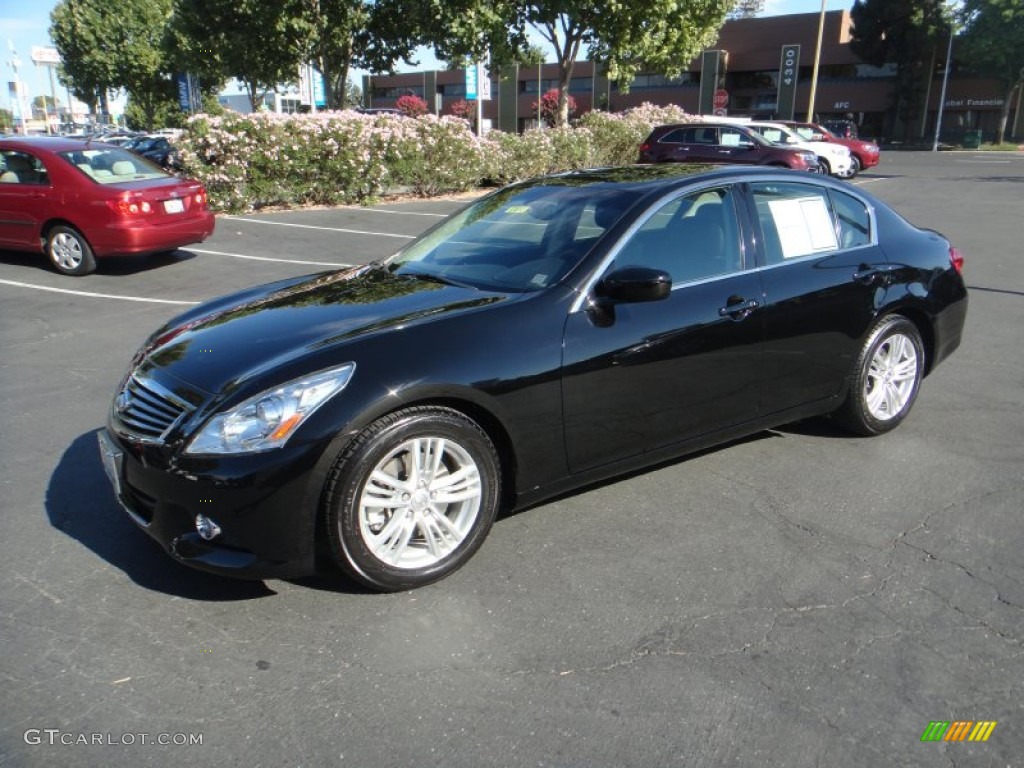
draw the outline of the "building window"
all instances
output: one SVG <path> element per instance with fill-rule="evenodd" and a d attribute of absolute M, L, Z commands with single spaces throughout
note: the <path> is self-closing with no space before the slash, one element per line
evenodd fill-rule
<path fill-rule="evenodd" d="M 762 70 L 760 71 L 751 71 L 730 73 L 729 78 L 730 84 L 732 88 L 742 89 L 751 88 L 778 88 L 778 70 Z"/>
<path fill-rule="evenodd" d="M 670 88 L 675 88 L 699 83 L 699 75 L 685 71 L 678 77 L 670 78 L 656 74 L 640 74 L 635 77 L 629 86 L 630 90 L 646 90 Z M 620 90 L 618 83 L 613 83 L 613 90 Z"/>
<path fill-rule="evenodd" d="M 414 86 L 400 86 L 388 87 L 374 86 L 372 90 L 373 98 L 388 99 L 396 99 L 404 95 L 415 95 L 423 98 L 424 94 L 424 89 L 422 85 Z"/>
<path fill-rule="evenodd" d="M 520 93 L 534 95 L 538 93 L 538 79 L 529 79 L 529 67 L 520 68 L 520 78 L 526 77 L 528 79 L 520 79 L 519 84 Z M 593 86 L 593 77 L 579 77 L 570 79 L 569 93 L 591 93 Z M 540 81 L 540 89 L 542 93 L 558 88 L 559 82 L 556 78 L 547 78 Z"/>

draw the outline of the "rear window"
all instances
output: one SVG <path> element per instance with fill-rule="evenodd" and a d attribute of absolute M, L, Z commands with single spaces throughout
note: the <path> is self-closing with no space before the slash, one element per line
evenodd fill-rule
<path fill-rule="evenodd" d="M 83 148 L 59 153 L 60 157 L 74 166 L 82 173 L 99 184 L 112 184 L 130 181 L 157 179 L 169 177 L 168 173 L 155 164 L 128 151 L 112 147 L 83 147 Z"/>

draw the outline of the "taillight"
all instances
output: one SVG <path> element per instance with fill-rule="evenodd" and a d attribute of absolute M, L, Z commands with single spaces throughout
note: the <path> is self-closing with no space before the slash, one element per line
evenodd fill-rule
<path fill-rule="evenodd" d="M 639 150 L 640 153 L 646 152 L 650 150 L 650 144 L 646 142 L 645 142 L 640 145 Z"/>
<path fill-rule="evenodd" d="M 202 207 L 206 205 L 207 201 L 206 194 L 204 189 L 200 189 L 194 196 L 194 200 L 196 204 Z"/>
<path fill-rule="evenodd" d="M 958 273 L 961 273 L 963 268 L 964 258 L 961 252 L 956 248 L 951 246 L 949 253 L 951 264 Z"/>
<path fill-rule="evenodd" d="M 117 213 L 127 216 L 150 214 L 153 210 L 152 205 L 146 201 L 136 201 L 124 199 L 113 199 L 107 201 L 109 207 Z"/>

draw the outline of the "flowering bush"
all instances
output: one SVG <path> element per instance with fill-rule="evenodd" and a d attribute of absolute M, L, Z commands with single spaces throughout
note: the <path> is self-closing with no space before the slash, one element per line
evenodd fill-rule
<path fill-rule="evenodd" d="M 470 102 L 464 99 L 461 99 L 451 104 L 448 108 L 449 114 L 472 122 L 475 118 L 476 112 L 476 107 L 475 102 Z"/>
<path fill-rule="evenodd" d="M 392 138 L 385 159 L 394 183 L 405 186 L 417 195 L 430 196 L 445 192 L 462 191 L 478 185 L 483 177 L 484 154 L 481 142 L 470 130 L 466 121 L 456 117 L 427 115 L 416 119 L 401 118 L 393 119 Z"/>
<path fill-rule="evenodd" d="M 427 102 L 423 99 L 417 96 L 410 94 L 401 96 L 397 99 L 396 104 L 397 109 L 404 115 L 408 117 L 417 117 L 427 114 L 428 110 Z"/>
<path fill-rule="evenodd" d="M 221 116 L 199 115 L 192 117 L 179 142 L 186 173 L 205 184 L 213 210 L 240 212 L 266 206 L 365 203 L 390 191 L 406 190 L 422 196 L 468 189 L 487 181 L 504 183 L 558 171 L 635 162 L 638 146 L 654 125 L 694 119 L 677 107 L 657 107 L 647 104 L 620 114 L 590 112 L 574 127 L 528 131 L 521 135 L 492 131 L 485 139 L 476 138 L 465 119 L 427 115 L 415 118 L 391 114 L 366 115 L 350 111 L 298 115 L 225 113 Z"/>
<path fill-rule="evenodd" d="M 542 95 L 540 99 L 540 111 L 542 119 L 550 126 L 554 126 L 557 122 L 559 110 L 559 92 L 557 88 L 552 88 Z M 570 117 L 575 113 L 577 105 L 573 95 L 567 95 L 568 101 L 568 116 Z M 538 106 L 537 100 L 532 103 L 532 111 L 536 113 Z"/>
<path fill-rule="evenodd" d="M 659 106 L 646 103 L 621 113 L 588 112 L 579 119 L 579 127 L 590 131 L 595 154 L 593 158 L 595 165 L 610 166 L 629 164 L 637 161 L 639 146 L 655 126 L 663 124 L 692 122 L 696 118 L 675 105 Z"/>

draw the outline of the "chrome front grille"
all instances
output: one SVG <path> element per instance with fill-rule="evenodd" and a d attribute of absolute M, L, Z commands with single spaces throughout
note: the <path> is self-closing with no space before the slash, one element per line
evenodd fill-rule
<path fill-rule="evenodd" d="M 132 374 L 114 400 L 113 411 L 116 423 L 130 435 L 147 442 L 162 443 L 169 432 L 192 410 L 191 406 L 151 379 Z"/>

